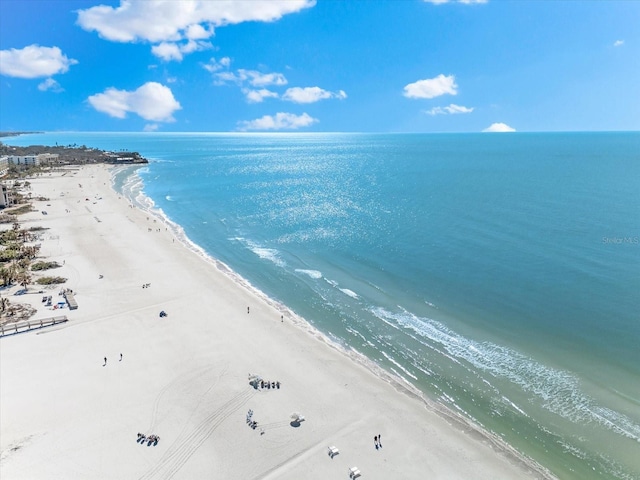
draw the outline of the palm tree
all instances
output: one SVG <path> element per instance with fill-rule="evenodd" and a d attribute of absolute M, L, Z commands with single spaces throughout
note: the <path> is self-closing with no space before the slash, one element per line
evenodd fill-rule
<path fill-rule="evenodd" d="M 3 313 L 6 311 L 9 305 L 9 300 L 6 298 L 0 298 L 0 312 Z"/>
<path fill-rule="evenodd" d="M 6 267 L 2 266 L 1 268 L 0 266 L 0 279 L 2 282 L 2 286 L 6 286 L 10 284 L 12 273 L 10 269 Z"/>
<path fill-rule="evenodd" d="M 16 279 L 17 283 L 23 287 L 26 290 L 32 279 L 30 274 L 26 271 L 24 270 L 20 270 L 22 271 L 17 272 L 15 279 Z"/>

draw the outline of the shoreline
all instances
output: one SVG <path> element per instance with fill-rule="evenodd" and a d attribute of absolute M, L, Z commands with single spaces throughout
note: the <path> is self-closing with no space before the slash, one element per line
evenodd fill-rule
<path fill-rule="evenodd" d="M 357 352 L 336 344 L 285 306 L 270 298 L 223 263 L 209 255 L 188 239 L 179 225 L 173 225 L 159 210 L 121 204 L 136 201 L 115 190 L 113 170 L 105 166 L 81 167 L 82 183 L 99 190 L 100 199 L 79 212 L 84 222 L 79 230 L 66 220 L 77 216 L 51 215 L 44 221 L 34 212 L 23 218 L 51 225 L 52 236 L 61 231 L 57 255 L 47 239 L 42 243 L 45 255 L 69 259 L 64 266 L 76 269 L 77 277 L 72 288 L 78 292 L 79 310 L 69 313 L 69 325 L 41 332 L 60 338 L 73 335 L 90 342 L 96 332 L 105 336 L 104 341 L 115 343 L 121 340 L 107 326 L 121 334 L 127 317 L 132 315 L 135 322 L 132 339 L 147 342 L 155 348 L 169 344 L 172 352 L 190 353 L 188 345 L 198 352 L 184 358 L 190 367 L 172 380 L 169 374 L 140 358 L 138 366 L 160 385 L 138 393 L 156 406 L 155 411 L 172 410 L 163 397 L 174 394 L 176 404 L 188 403 L 187 412 L 175 415 L 185 421 L 183 428 L 167 427 L 168 434 L 159 433 L 161 440 L 153 452 L 157 462 L 143 462 L 128 470 L 112 464 L 98 478 L 153 478 L 161 473 L 179 478 L 190 478 L 188 474 L 207 472 L 213 465 L 201 455 L 203 450 L 213 451 L 215 469 L 227 472 L 226 478 L 294 478 L 314 467 L 307 478 L 325 478 L 334 474 L 335 465 L 344 460 L 350 450 L 348 465 L 356 464 L 367 478 L 388 478 L 390 471 L 404 478 L 423 478 L 428 474 L 448 478 L 522 478 L 554 478 L 546 469 L 518 452 L 505 442 L 435 401 L 428 399 L 416 388 L 391 374 Z M 29 450 L 38 450 L 36 443 L 46 446 L 47 435 L 53 435 L 55 421 L 44 416 L 50 428 L 41 436 L 30 433 L 31 429 L 16 426 L 17 399 L 5 392 L 13 387 L 32 392 L 37 386 L 11 371 L 17 361 L 28 361 L 29 355 L 15 349 L 12 343 L 23 344 L 26 350 L 36 344 L 54 355 L 57 350 L 38 333 L 26 333 L 12 339 L 2 339 L 2 459 L 2 471 L 14 478 L 41 478 L 36 467 L 29 469 Z M 272 397 L 248 390 L 256 412 L 263 410 L 279 418 L 288 416 L 278 411 L 282 404 L 299 404 L 307 419 L 298 429 L 286 425 L 269 430 L 262 436 L 248 430 L 242 421 L 230 420 L 233 415 L 243 415 L 243 408 L 232 401 L 247 394 L 247 381 L 240 378 L 263 363 L 276 367 L 295 385 L 282 402 L 261 404 L 253 397 Z M 209 301 L 218 303 L 229 319 L 220 325 L 192 318 L 207 310 L 172 292 L 172 282 L 162 278 L 165 268 L 145 267 L 150 261 L 169 262 L 175 270 L 175 279 L 188 288 L 178 288 L 183 295 L 204 301 L 209 288 L 198 281 L 212 282 L 219 290 Z M 128 263 L 133 263 L 150 276 L 154 293 L 159 282 L 161 295 L 153 304 L 122 288 L 129 278 Z M 223 448 L 214 430 L 202 439 L 196 435 L 205 425 L 192 419 L 203 415 L 202 411 L 214 412 L 204 418 L 214 423 L 221 419 L 214 429 L 228 433 L 227 443 L 250 447 L 259 467 L 239 466 L 245 454 Z M 205 342 L 202 336 L 182 331 L 180 325 L 157 333 L 148 341 L 145 336 L 158 329 L 156 317 L 151 322 L 145 315 L 165 302 L 170 321 L 177 316 L 181 322 L 215 334 Z M 224 383 L 231 393 L 217 393 L 232 403 L 234 407 L 214 406 L 216 398 L 197 378 L 180 387 L 180 377 L 201 369 L 219 384 Z M 392 438 L 397 448 L 369 451 L 372 446 L 370 438 L 360 446 L 360 434 L 371 437 L 382 429 L 386 439 Z M 247 337 L 255 338 L 256 330 L 267 344 L 263 351 L 245 351 L 246 358 L 242 358 L 238 349 Z M 115 314 L 102 315 L 99 291 L 103 287 L 120 307 Z M 120 260 L 120 249 L 131 249 L 146 236 L 152 238 L 148 251 L 139 252 L 140 259 L 128 254 Z M 111 262 L 113 269 L 104 279 L 115 278 L 114 283 L 90 279 L 90 272 L 97 267 L 107 267 Z M 340 443 L 341 454 L 327 461 L 326 449 L 330 442 Z M 67 462 L 58 462 L 68 478 L 76 476 L 70 466 L 77 458 L 70 454 Z M 193 452 L 187 440 L 179 442 L 182 433 L 193 426 L 192 441 L 200 444 Z M 33 179 L 34 188 L 52 189 L 51 178 Z M 329 393 L 341 408 L 327 408 L 319 394 Z M 338 379 L 355 382 L 363 388 L 351 392 L 339 384 Z M 87 428 L 68 418 L 65 428 L 84 433 Z M 82 399 L 95 399 L 95 394 L 75 385 Z M 124 382 L 130 388 L 141 372 L 130 372 Z M 278 440 L 265 453 L 263 440 L 273 436 Z M 117 409 L 103 405 L 107 416 L 118 419 Z M 180 367 L 166 360 L 158 360 L 167 369 L 180 371 Z M 238 304 L 240 300 L 252 303 L 251 316 Z M 190 397 L 199 392 L 199 401 L 184 401 L 178 392 Z M 113 454 L 121 446 L 105 441 L 106 449 Z M 114 258 L 102 258 L 97 248 L 103 246 Z M 108 223 L 111 231 L 93 232 L 92 227 L 102 228 L 101 223 Z M 115 203 L 113 216 L 102 204 Z M 166 260 L 166 252 L 175 254 L 178 260 Z M 211 341 L 221 351 L 208 352 Z M 150 228 L 162 225 L 158 237 Z M 304 384 L 306 380 L 318 387 L 318 392 Z M 95 462 L 82 461 L 89 468 L 96 468 Z M 125 431 L 126 438 L 135 437 L 135 431 Z M 76 186 L 70 175 L 67 189 Z M 301 373 L 290 365 L 306 366 Z M 235 368 L 236 363 L 246 363 L 244 370 Z M 118 398 L 119 403 L 133 408 L 126 400 Z M 225 347 L 220 335 L 233 345 Z M 15 449 L 24 438 L 32 439 Z M 337 370 L 328 369 L 327 364 L 339 366 Z M 261 343 L 257 345 L 251 344 L 257 350 L 263 350 Z M 84 299 L 86 288 L 93 294 Z M 83 196 L 64 198 L 68 202 Z M 235 369 L 232 375 L 219 373 Z M 20 472 L 28 472 L 32 476 L 20 476 Z M 279 319 L 286 311 L 285 323 Z M 145 312 L 144 319 L 135 312 Z M 377 423 L 374 428 L 363 423 Z M 349 406 L 344 399 L 356 403 Z M 309 464 L 299 463 L 302 457 Z M 372 401 L 368 394 L 380 400 Z M 89 318 L 83 318 L 89 309 Z"/>
<path fill-rule="evenodd" d="M 392 386 L 398 393 L 410 396 L 425 404 L 425 407 L 440 415 L 445 419 L 454 423 L 460 428 L 471 432 L 480 438 L 490 441 L 497 449 L 517 462 L 521 462 L 528 468 L 538 471 L 542 478 L 551 480 L 556 478 L 548 469 L 521 453 L 496 435 L 490 432 L 436 400 L 428 398 L 425 393 L 407 380 L 384 369 L 363 354 L 352 348 L 334 341 L 284 304 L 270 297 L 237 273 L 225 263 L 209 254 L 189 238 L 181 226 L 172 221 L 161 211 L 152 206 L 146 208 L 138 201 L 137 207 L 154 216 L 162 223 L 166 224 L 183 246 L 224 274 L 239 287 L 247 289 L 267 303 L 279 310 L 299 328 L 316 337 L 340 354 L 345 356 L 350 360 L 361 365 L 378 377 Z M 136 184 L 143 184 L 136 170 L 128 175 L 139 178 Z M 153 200 L 139 192 L 148 203 L 152 204 Z M 112 189 L 126 197 L 125 192 L 118 192 L 112 182 Z"/>

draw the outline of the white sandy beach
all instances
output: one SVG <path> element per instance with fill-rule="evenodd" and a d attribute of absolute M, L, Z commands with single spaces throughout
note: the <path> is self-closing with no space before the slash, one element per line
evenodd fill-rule
<path fill-rule="evenodd" d="M 64 287 L 74 290 L 79 309 L 47 310 L 38 293 L 10 297 L 11 301 L 28 301 L 39 308 L 35 318 L 68 315 L 66 324 L 0 338 L 0 479 L 308 479 L 349 478 L 349 468 L 358 467 L 363 479 L 515 479 L 546 478 L 512 453 L 389 381 L 332 346 L 300 320 L 238 283 L 215 265 L 184 246 L 160 220 L 131 205 L 111 189 L 109 167 L 100 165 L 83 167 L 30 180 L 33 193 L 51 200 L 33 202 L 37 211 L 19 217 L 23 227 L 38 226 L 49 228 L 43 235 L 40 256 L 65 265 L 46 274 L 69 278 Z M 280 389 L 254 389 L 249 383 L 249 372 L 280 383 Z M 137 432 L 161 437 L 156 447 L 136 442 Z M 245 423 L 249 408 L 259 425 L 254 430 Z M 296 427 L 290 423 L 294 411 L 306 418 Z M 373 436 L 382 435 L 382 448 L 375 449 Z M 327 447 L 336 446 L 340 453 L 330 459 Z M 60 286 L 47 291 L 57 300 Z M 21 287 L 14 287 L 1 293 L 6 297 Z M 42 288 L 32 284 L 29 291 L 36 292 Z M 159 318 L 161 309 L 169 316 Z"/>

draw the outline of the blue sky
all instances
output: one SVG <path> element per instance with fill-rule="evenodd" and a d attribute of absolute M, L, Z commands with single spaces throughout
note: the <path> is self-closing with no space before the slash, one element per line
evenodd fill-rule
<path fill-rule="evenodd" d="M 640 130 L 640 1 L 372 0 L 269 0 L 251 1 L 213 0 L 1 0 L 0 5 L 0 130 L 155 131 L 297 131 L 392 132 L 581 131 Z"/>

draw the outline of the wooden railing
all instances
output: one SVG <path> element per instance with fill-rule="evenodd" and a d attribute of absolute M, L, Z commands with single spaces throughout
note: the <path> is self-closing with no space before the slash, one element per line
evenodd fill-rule
<path fill-rule="evenodd" d="M 65 316 L 59 316 L 48 318 L 43 319 L 24 321 L 15 323 L 0 325 L 0 337 L 25 332 L 36 329 L 44 328 L 58 324 L 67 322 L 68 318 Z"/>

